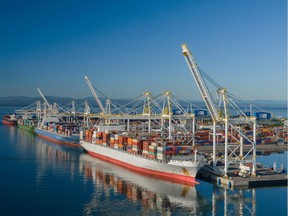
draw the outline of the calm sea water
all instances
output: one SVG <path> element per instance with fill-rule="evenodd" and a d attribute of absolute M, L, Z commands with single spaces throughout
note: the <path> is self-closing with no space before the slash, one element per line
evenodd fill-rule
<path fill-rule="evenodd" d="M 94 158 L 83 152 L 81 148 L 69 147 L 52 143 L 41 139 L 30 133 L 13 126 L 0 125 L 0 144 L 1 148 L 0 155 L 0 215 L 126 215 L 238 215 L 287 215 L 287 187 L 279 187 L 239 190 L 231 190 L 219 187 L 202 181 L 194 187 L 186 186 L 144 176 Z M 287 152 L 268 156 L 259 156 L 257 160 L 271 167 L 275 160 L 279 166 L 282 162 L 287 169 Z M 15 107 L 0 107 L 0 116 L 13 111 Z"/>

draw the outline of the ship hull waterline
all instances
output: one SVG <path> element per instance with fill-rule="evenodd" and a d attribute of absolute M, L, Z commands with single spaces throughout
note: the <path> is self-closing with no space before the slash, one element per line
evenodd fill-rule
<path fill-rule="evenodd" d="M 14 125 L 14 127 L 17 123 L 17 122 L 4 119 L 2 119 L 2 123 L 8 125 Z"/>
<path fill-rule="evenodd" d="M 25 125 L 19 125 L 18 123 L 18 127 L 23 130 L 33 133 L 35 133 L 34 129 L 36 128 L 34 127 L 33 127 Z"/>
<path fill-rule="evenodd" d="M 199 184 L 196 180 L 195 177 L 198 171 L 202 167 L 195 167 L 191 168 L 181 167 L 170 165 L 150 159 L 145 158 L 138 155 L 133 154 L 101 145 L 93 144 L 83 141 L 79 142 L 86 152 L 92 156 L 100 159 L 117 165 L 134 171 L 141 174 L 156 177 L 167 181 L 184 184 L 192 186 Z"/>
<path fill-rule="evenodd" d="M 8 115 L 8 117 L 4 116 L 2 118 L 2 123 L 8 125 L 17 125 L 17 121 L 15 120 L 11 120 L 9 117 Z"/>

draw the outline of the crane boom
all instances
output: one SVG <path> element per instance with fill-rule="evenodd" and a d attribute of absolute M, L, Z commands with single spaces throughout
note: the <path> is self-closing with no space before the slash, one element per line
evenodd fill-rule
<path fill-rule="evenodd" d="M 214 122 L 219 122 L 222 120 L 221 119 L 217 111 L 217 109 L 212 99 L 212 97 L 205 82 L 204 81 L 196 63 L 192 55 L 192 53 L 188 48 L 186 44 L 182 44 L 182 52 L 185 58 L 187 63 L 196 83 L 201 95 Z"/>
<path fill-rule="evenodd" d="M 48 102 L 44 95 L 42 93 L 40 89 L 39 88 L 37 89 L 39 93 L 47 105 L 51 111 L 53 110 L 51 106 Z"/>
<path fill-rule="evenodd" d="M 94 98 L 102 112 L 102 113 L 106 114 L 106 112 L 97 94 L 90 81 L 88 77 L 86 76 L 84 77 L 86 81 L 88 86 L 94 97 Z"/>

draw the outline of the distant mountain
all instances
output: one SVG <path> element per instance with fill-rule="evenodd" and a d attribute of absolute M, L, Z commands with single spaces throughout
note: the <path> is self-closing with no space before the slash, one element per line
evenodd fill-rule
<path fill-rule="evenodd" d="M 258 105 L 262 107 L 264 106 L 267 107 L 276 107 L 274 106 L 281 107 L 287 107 L 287 101 L 269 100 L 254 100 L 249 102 L 251 102 L 251 104 Z"/>
<path fill-rule="evenodd" d="M 44 100 L 40 97 L 36 97 L 16 96 L 12 96 L 10 97 L 0 97 L 0 105 L 4 106 L 8 105 L 13 106 L 27 106 L 37 102 L 35 101 L 41 101 L 42 104 Z M 68 97 L 46 96 L 46 98 L 50 104 L 56 103 L 60 105 L 65 105 L 71 103 L 72 99 L 77 104 L 85 103 L 83 102 L 86 101 L 91 105 L 94 106 L 97 106 L 95 101 L 93 97 L 89 97 L 82 99 L 77 99 L 69 97 Z M 244 101 L 248 104 L 253 104 L 260 107 L 280 107 L 287 108 L 287 101 L 265 100 L 251 100 L 249 101 Z M 112 103 L 117 104 L 121 104 L 123 105 L 128 103 L 133 99 L 114 99 L 113 98 Z M 205 108 L 205 105 L 203 101 L 190 101 L 193 105 Z M 101 100 L 103 105 L 105 104 L 105 99 Z M 187 104 L 182 107 L 186 108 Z M 181 101 L 180 104 L 182 104 Z"/>
<path fill-rule="evenodd" d="M 9 97 L 0 97 L 0 105 L 9 106 L 7 105 L 18 106 L 24 106 L 32 104 L 41 98 L 30 97 L 20 96 L 11 96 Z"/>
<path fill-rule="evenodd" d="M 31 105 L 37 102 L 37 101 L 41 101 L 42 104 L 45 101 L 40 97 L 36 97 L 16 96 L 11 96 L 9 97 L 0 97 L 0 105 L 3 106 L 26 106 Z M 86 100 L 90 105 L 94 106 L 97 106 L 94 98 L 93 97 L 89 97 L 82 99 L 78 99 L 67 97 L 47 96 L 45 96 L 47 100 L 50 104 L 56 103 L 63 106 L 68 104 L 72 102 L 73 100 L 76 104 L 80 104 L 85 102 Z M 127 104 L 132 99 L 113 99 L 113 103 L 116 104 Z M 103 99 L 104 100 L 101 99 L 103 105 L 105 104 L 105 100 Z"/>

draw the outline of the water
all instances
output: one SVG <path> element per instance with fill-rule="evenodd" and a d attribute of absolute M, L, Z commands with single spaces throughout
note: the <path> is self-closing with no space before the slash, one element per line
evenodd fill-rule
<path fill-rule="evenodd" d="M 218 187 L 212 184 L 201 181 L 199 185 L 193 187 L 176 184 L 140 175 L 120 167 L 95 159 L 83 152 L 81 148 L 69 147 L 55 144 L 41 139 L 28 132 L 13 126 L 0 125 L 0 144 L 1 148 L 0 155 L 0 215 L 126 215 L 234 215 L 287 215 L 287 187 L 279 187 L 239 190 L 230 190 Z M 275 154 L 268 156 L 258 156 L 257 161 L 272 167 L 275 160 L 280 167 L 281 163 L 287 164 L 287 151 L 282 154 Z M 0 107 L 1 115 L 14 111 L 15 107 Z"/>

